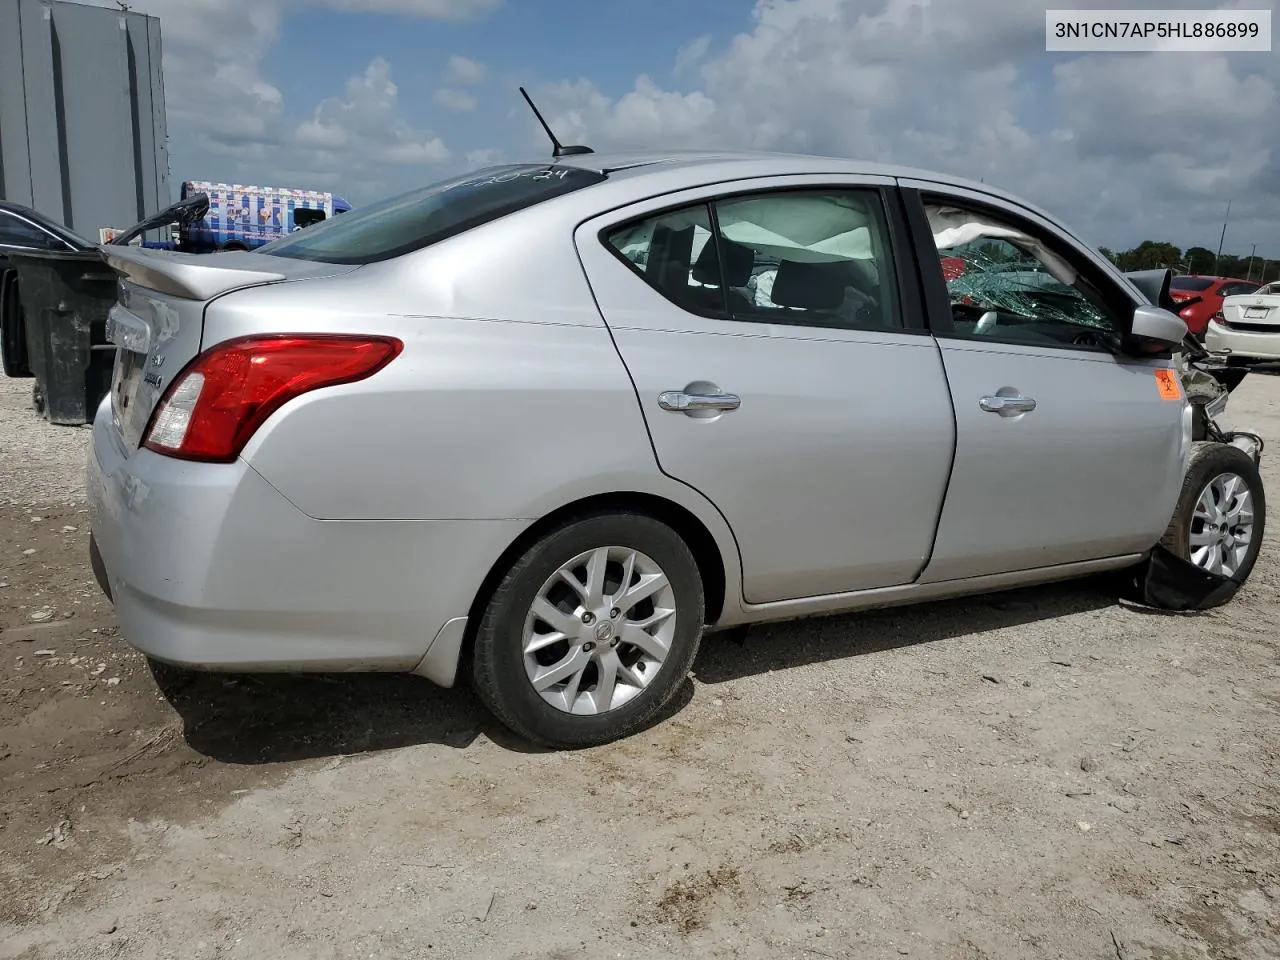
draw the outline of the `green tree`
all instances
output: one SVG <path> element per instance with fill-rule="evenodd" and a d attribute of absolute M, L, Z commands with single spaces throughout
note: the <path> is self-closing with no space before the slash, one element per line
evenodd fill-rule
<path fill-rule="evenodd" d="M 1182 260 L 1181 249 L 1171 243 L 1144 240 L 1136 247 L 1117 256 L 1116 262 L 1123 270 L 1141 270 L 1176 267 Z"/>
<path fill-rule="evenodd" d="M 1214 251 L 1198 246 L 1194 246 L 1187 249 L 1185 256 L 1188 273 L 1212 274 L 1215 255 Z"/>

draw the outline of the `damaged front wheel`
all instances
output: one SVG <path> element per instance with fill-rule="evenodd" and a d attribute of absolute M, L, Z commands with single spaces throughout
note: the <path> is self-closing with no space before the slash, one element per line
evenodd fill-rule
<path fill-rule="evenodd" d="M 1167 531 L 1137 575 L 1143 601 L 1152 606 L 1174 610 L 1208 609 L 1227 603 L 1247 580 L 1259 554 L 1265 530 L 1265 492 L 1257 465 L 1249 454 L 1230 444 L 1214 442 L 1195 444 L 1179 499 Z"/>

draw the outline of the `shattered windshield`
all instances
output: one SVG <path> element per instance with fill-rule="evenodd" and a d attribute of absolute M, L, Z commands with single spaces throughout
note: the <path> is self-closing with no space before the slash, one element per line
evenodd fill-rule
<path fill-rule="evenodd" d="M 949 291 L 956 331 L 963 334 L 986 335 L 1026 342 L 1049 342 L 1094 345 L 1099 341 L 1090 331 L 1103 335 L 1116 333 L 1116 323 L 1100 299 L 1079 276 L 1073 267 L 1036 238 L 1012 226 L 955 207 L 929 206 L 927 212 Z"/>

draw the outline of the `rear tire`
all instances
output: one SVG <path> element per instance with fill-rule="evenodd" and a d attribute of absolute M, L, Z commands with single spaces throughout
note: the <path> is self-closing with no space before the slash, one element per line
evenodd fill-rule
<path fill-rule="evenodd" d="M 505 726 L 532 742 L 555 748 L 581 748 L 621 739 L 647 726 L 671 701 L 685 681 L 697 651 L 704 623 L 704 592 L 699 570 L 689 547 L 670 527 L 646 515 L 626 512 L 580 517 L 546 534 L 515 561 L 496 586 L 478 626 L 471 657 L 471 681 L 478 696 Z"/>

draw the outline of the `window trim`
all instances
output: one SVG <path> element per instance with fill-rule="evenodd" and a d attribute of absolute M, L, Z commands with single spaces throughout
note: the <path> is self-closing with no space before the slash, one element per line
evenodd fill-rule
<path fill-rule="evenodd" d="M 721 241 L 716 203 L 756 196 L 773 196 L 785 193 L 850 192 L 874 195 L 879 202 L 885 226 L 885 241 L 892 263 L 900 326 L 892 328 L 873 328 L 838 326 L 831 324 L 785 324 L 788 329 L 819 331 L 831 330 L 869 334 L 904 334 L 929 335 L 928 318 L 920 295 L 919 266 L 903 214 L 898 187 L 881 182 L 839 183 L 822 178 L 804 182 L 757 185 L 727 190 L 663 205 L 607 223 L 596 229 L 595 236 L 600 245 L 651 290 L 674 308 L 703 319 L 738 324 L 758 330 L 771 325 L 766 321 L 738 318 L 728 307 L 728 297 L 723 275 L 724 262 L 719 245 Z M 607 239 L 610 233 L 698 205 L 707 209 L 717 250 L 717 260 L 721 274 L 719 285 L 724 305 L 722 312 L 695 309 L 672 300 L 650 283 L 643 273 Z M 918 282 L 908 283 L 906 277 L 908 270 Z M 706 184 L 709 189 L 722 185 Z"/>
<path fill-rule="evenodd" d="M 1059 227 L 1030 211 L 1025 212 L 994 197 L 984 198 L 969 191 L 952 190 L 940 183 L 902 188 L 914 246 L 921 261 L 921 269 L 930 328 L 936 337 L 975 343 L 1033 349 L 1060 350 L 1093 356 L 1103 355 L 1116 356 L 1114 347 L 1064 343 L 1023 342 L 991 336 L 978 337 L 956 331 L 941 261 L 925 211 L 925 205 L 931 201 L 943 202 L 1009 223 L 1039 240 L 1078 271 L 1097 292 L 1112 312 L 1123 299 L 1128 309 L 1122 312 L 1116 334 L 1120 343 L 1127 337 L 1132 320 L 1132 309 L 1141 304 L 1123 284 L 1118 283 L 1101 268 L 1084 245 Z"/>
<path fill-rule="evenodd" d="M 44 247 L 34 247 L 29 245 L 8 243 L 0 238 L 0 247 L 13 250 L 54 250 L 58 249 L 67 250 L 74 249 L 65 240 L 42 225 L 15 211 L 8 209 L 0 209 L 0 216 L 8 216 L 32 228 L 41 234 L 60 245 L 59 247 L 48 246 Z"/>

